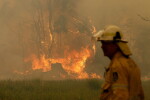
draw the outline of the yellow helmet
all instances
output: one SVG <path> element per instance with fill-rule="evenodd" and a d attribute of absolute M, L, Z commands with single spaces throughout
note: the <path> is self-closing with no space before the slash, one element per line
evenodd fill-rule
<path fill-rule="evenodd" d="M 121 50 L 124 55 L 128 56 L 132 54 L 127 44 L 127 41 L 124 39 L 123 34 L 121 30 L 118 26 L 112 25 L 110 25 L 104 28 L 104 29 L 99 31 L 99 32 L 94 35 L 93 35 L 92 39 L 94 39 L 98 41 L 116 41 L 117 44 Z"/>
<path fill-rule="evenodd" d="M 96 41 L 118 41 L 127 42 L 123 37 L 123 35 L 121 29 L 117 26 L 113 25 L 111 25 L 104 28 L 104 29 L 99 31 L 98 33 L 93 36 L 94 37 L 98 40 Z"/>

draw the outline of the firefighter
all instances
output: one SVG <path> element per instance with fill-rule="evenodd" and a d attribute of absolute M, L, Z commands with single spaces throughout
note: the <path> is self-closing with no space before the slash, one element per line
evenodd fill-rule
<path fill-rule="evenodd" d="M 97 41 L 101 41 L 102 45 L 101 47 L 105 56 L 107 56 L 111 61 L 108 67 L 106 68 L 104 76 L 105 80 L 103 84 L 101 89 L 100 100 L 144 100 L 144 95 L 142 87 L 142 85 L 140 77 L 140 70 L 139 68 L 134 61 L 130 58 L 131 52 L 127 44 L 127 41 L 123 38 L 123 34 L 121 30 L 118 26 L 113 25 L 109 25 L 102 30 L 100 31 L 92 37 L 92 39 L 96 39 Z"/>

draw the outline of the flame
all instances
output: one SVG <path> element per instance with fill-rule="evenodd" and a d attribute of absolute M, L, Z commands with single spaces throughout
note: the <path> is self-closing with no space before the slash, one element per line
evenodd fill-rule
<path fill-rule="evenodd" d="M 50 41 L 52 41 L 53 37 L 51 33 L 50 36 Z"/>
<path fill-rule="evenodd" d="M 45 55 L 42 55 L 39 60 L 35 55 L 32 55 L 32 68 L 33 70 L 42 69 L 44 73 L 45 72 L 50 71 L 51 70 L 51 66 L 50 65 L 49 67 L 50 63 L 45 57 Z"/>
<path fill-rule="evenodd" d="M 84 71 L 87 59 L 91 57 L 93 57 L 93 53 L 95 56 L 96 51 L 96 47 L 93 43 L 91 47 L 87 46 L 88 47 L 83 47 L 79 50 L 71 49 L 69 46 L 65 45 L 63 46 L 67 48 L 63 48 L 64 56 L 58 54 L 56 50 L 55 51 L 53 47 L 53 56 L 50 58 L 46 58 L 48 57 L 44 54 L 39 57 L 38 57 L 34 54 L 33 54 L 28 58 L 24 61 L 26 62 L 31 61 L 32 63 L 32 70 L 42 70 L 42 72 L 45 72 L 52 71 L 52 65 L 57 63 L 61 64 L 62 68 L 67 72 L 67 74 L 71 76 L 71 78 L 79 79 L 94 78 L 101 78 L 100 76 L 94 73 L 92 74 L 88 74 L 88 73 Z M 76 36 L 78 35 L 76 34 L 80 35 L 80 32 L 77 30 L 68 29 L 69 32 Z M 93 25 L 90 29 L 93 35 L 96 31 L 96 29 Z M 50 32 L 50 40 L 51 42 L 53 38 L 54 39 L 52 34 Z M 66 78 L 66 75 L 61 74 L 60 77 L 62 78 Z M 41 41 L 41 44 L 47 45 L 46 44 L 44 41 Z M 75 21 L 80 21 L 74 18 Z M 64 37 L 66 36 L 61 36 Z M 54 34 L 56 35 L 58 34 Z M 57 37 L 59 36 L 55 36 Z M 53 77 L 55 77 L 54 75 Z M 56 47 L 57 49 L 57 46 Z"/>
<path fill-rule="evenodd" d="M 84 70 L 86 63 L 87 60 L 90 56 L 91 58 L 91 50 L 87 48 L 83 48 L 79 51 L 75 50 L 73 50 L 69 52 L 66 49 L 65 54 L 66 56 L 63 58 L 46 58 L 45 55 L 42 55 L 39 60 L 35 55 L 32 55 L 32 68 L 33 70 L 42 69 L 43 72 L 51 71 L 52 70 L 51 68 L 52 64 L 59 63 L 61 64 L 63 69 L 67 72 L 72 75 L 72 78 L 79 79 L 96 78 L 100 78 L 102 77 L 94 73 L 90 75 L 84 71 Z M 61 75 L 62 78 L 66 78 L 66 76 L 62 74 Z M 73 74 L 76 74 L 76 76 L 73 76 Z"/>
<path fill-rule="evenodd" d="M 89 78 L 89 75 L 85 72 L 83 72 L 79 74 L 77 78 L 78 79 L 85 79 Z"/>
<path fill-rule="evenodd" d="M 65 74 L 60 73 L 60 77 L 62 78 L 66 78 L 68 74 L 72 78 L 78 79 L 93 78 L 101 78 L 100 76 L 94 73 L 92 74 L 87 73 L 84 69 L 85 69 L 87 60 L 88 58 L 93 57 L 93 53 L 95 56 L 96 51 L 96 47 L 95 44 L 93 44 L 89 46 L 89 44 L 82 44 L 86 46 L 87 47 L 80 47 L 76 48 L 79 50 L 74 50 L 75 46 L 70 46 L 70 42 L 72 41 L 70 38 L 77 38 L 84 37 L 84 41 L 86 38 L 88 42 L 89 41 L 91 36 L 85 32 L 82 33 L 82 35 L 78 29 L 79 28 L 75 28 L 72 26 L 68 26 L 67 29 L 68 33 L 66 34 L 57 34 L 57 31 L 54 35 L 53 32 L 54 29 L 53 24 L 50 29 L 50 24 L 47 25 L 47 26 L 49 34 L 48 39 L 46 40 L 43 39 L 40 43 L 41 43 L 43 48 L 46 48 L 44 52 L 38 54 L 38 56 L 35 54 L 30 55 L 29 58 L 25 59 L 25 62 L 31 62 L 32 66 L 30 70 L 31 71 L 37 70 L 41 70 L 43 72 L 53 71 L 52 65 L 57 63 L 61 64 L 61 66 L 67 73 L 67 75 Z M 87 31 L 93 34 L 96 33 L 96 28 L 95 26 L 88 25 L 86 26 L 90 29 Z M 49 49 L 49 47 L 48 49 L 49 43 L 53 43 L 53 48 L 51 48 L 51 53 L 52 53 L 49 58 L 49 55 L 47 53 Z M 84 25 L 84 23 L 82 20 L 72 17 L 74 18 L 72 18 L 75 23 L 79 23 Z M 23 74 L 24 73 L 15 72 L 19 74 Z M 67 41 L 67 37 L 70 37 L 68 40 Z M 56 77 L 54 74 L 52 77 Z M 64 41 L 62 42 L 61 40 L 63 39 Z M 92 21 L 89 22 L 92 23 Z M 74 40 L 77 41 L 76 39 Z M 77 43 L 76 45 L 78 45 Z"/>
<path fill-rule="evenodd" d="M 76 74 L 76 76 L 71 76 L 77 79 L 80 79 L 91 78 L 89 77 L 94 78 L 101 78 L 95 74 L 91 75 L 87 75 L 89 74 L 84 71 L 84 70 L 86 63 L 87 59 L 91 57 L 91 50 L 87 47 L 85 47 L 78 51 L 76 50 L 71 50 L 70 53 L 67 49 L 64 53 L 66 55 L 62 58 L 46 58 L 46 56 L 44 55 L 40 55 L 42 56 L 38 59 L 36 55 L 33 54 L 30 58 L 31 61 L 32 59 L 32 70 L 36 70 L 40 69 L 44 72 L 51 71 L 52 69 L 52 64 L 59 63 L 61 64 L 63 69 L 69 74 Z M 66 76 L 62 74 L 61 73 L 62 78 L 65 78 Z M 30 59 L 25 60 L 27 61 Z"/>
<path fill-rule="evenodd" d="M 102 77 L 101 76 L 96 74 L 97 73 L 92 73 L 91 76 L 91 78 L 95 78 L 102 79 Z"/>
<path fill-rule="evenodd" d="M 81 73 L 85 67 L 85 64 L 88 57 L 90 57 L 90 50 L 86 49 L 88 48 L 83 48 L 82 50 L 78 52 L 79 51 L 73 50 L 70 52 L 65 51 L 65 55 L 67 55 L 63 58 L 46 58 L 45 55 L 42 55 L 39 60 L 35 55 L 32 55 L 32 68 L 33 70 L 42 69 L 44 73 L 45 72 L 50 71 L 51 69 L 51 65 L 57 63 L 61 63 L 63 68 L 69 72 L 77 73 Z"/>
<path fill-rule="evenodd" d="M 96 45 L 94 43 L 92 47 L 93 48 L 94 56 L 96 53 Z"/>

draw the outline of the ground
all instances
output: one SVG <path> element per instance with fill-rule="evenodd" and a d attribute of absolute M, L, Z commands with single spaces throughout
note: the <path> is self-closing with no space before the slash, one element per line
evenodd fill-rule
<path fill-rule="evenodd" d="M 37 79 L 35 80 L 25 80 L 19 81 L 5 80 L 1 80 L 0 83 L 0 100 L 98 100 L 100 91 L 100 86 L 102 82 L 102 81 L 97 79 L 87 80 L 72 80 L 54 81 L 45 81 Z M 149 97 L 150 91 L 150 81 L 144 81 L 143 84 L 144 89 L 146 98 L 145 100 L 150 100 L 150 95 Z"/>

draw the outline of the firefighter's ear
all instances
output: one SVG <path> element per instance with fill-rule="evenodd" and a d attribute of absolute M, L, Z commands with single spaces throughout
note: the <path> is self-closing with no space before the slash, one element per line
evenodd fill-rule
<path fill-rule="evenodd" d="M 115 83 L 118 79 L 118 73 L 117 72 L 113 72 L 113 80 Z"/>

